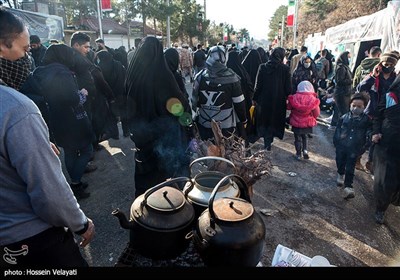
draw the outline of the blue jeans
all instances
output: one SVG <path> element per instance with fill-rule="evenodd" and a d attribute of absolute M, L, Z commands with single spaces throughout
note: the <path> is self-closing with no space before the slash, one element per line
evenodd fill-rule
<path fill-rule="evenodd" d="M 91 157 L 93 152 L 93 148 L 92 143 L 80 149 L 72 149 L 64 148 L 65 156 L 65 160 L 66 168 L 71 179 L 71 183 L 77 183 L 81 182 L 81 179 L 84 173 L 86 167 Z"/>

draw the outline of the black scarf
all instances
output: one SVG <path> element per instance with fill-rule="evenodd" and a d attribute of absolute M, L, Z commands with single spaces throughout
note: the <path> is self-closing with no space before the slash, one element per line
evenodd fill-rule
<path fill-rule="evenodd" d="M 15 61 L 11 61 L 4 58 L 0 58 L 0 80 L 8 86 L 13 88 L 17 90 L 21 90 L 20 89 L 30 73 L 31 65 L 31 61 L 28 56 L 22 58 Z"/>

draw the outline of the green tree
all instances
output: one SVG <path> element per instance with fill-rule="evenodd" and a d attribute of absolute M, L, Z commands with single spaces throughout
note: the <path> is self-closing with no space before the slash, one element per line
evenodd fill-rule
<path fill-rule="evenodd" d="M 96 15 L 97 13 L 97 6 L 96 1 L 90 0 L 60 0 L 60 3 L 62 3 L 65 9 L 67 24 L 74 24 L 75 22 L 79 22 L 83 17 L 91 15 Z"/>
<path fill-rule="evenodd" d="M 305 8 L 304 10 L 307 16 L 308 14 L 317 15 L 318 19 L 321 20 L 325 19 L 327 14 L 328 14 L 333 11 L 337 8 L 337 1 L 335 0 L 305 0 L 304 3 Z"/>
<path fill-rule="evenodd" d="M 270 31 L 268 34 L 268 39 L 271 41 L 273 41 L 278 34 L 279 26 L 279 22 L 281 22 L 283 17 L 286 22 L 288 6 L 282 5 L 275 11 L 275 12 L 270 21 L 269 26 Z M 285 28 L 285 24 L 283 22 L 282 24 L 282 28 Z"/>

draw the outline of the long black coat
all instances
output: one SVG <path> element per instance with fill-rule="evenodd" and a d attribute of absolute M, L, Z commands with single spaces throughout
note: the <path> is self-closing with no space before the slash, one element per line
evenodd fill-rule
<path fill-rule="evenodd" d="M 277 48 L 272 52 L 268 62 L 260 65 L 256 80 L 254 98 L 252 99 L 258 103 L 256 120 L 257 126 L 257 132 L 260 137 L 264 136 L 265 131 L 268 127 L 273 128 L 274 131 L 273 136 L 283 140 L 285 126 L 286 112 L 286 101 L 288 96 L 291 92 L 291 83 L 290 68 L 282 63 L 285 54 L 285 50 L 281 48 Z"/>
<path fill-rule="evenodd" d="M 392 203 L 399 206 L 400 200 L 400 116 L 400 103 L 387 108 L 386 103 L 386 98 L 381 99 L 377 109 L 377 114 L 374 118 L 373 129 L 373 134 L 382 133 L 382 138 L 379 143 L 375 145 L 373 162 L 374 168 L 374 190 L 377 206 L 377 210 L 384 211 L 388 208 L 389 204 Z M 400 75 L 397 78 L 397 87 L 393 85 L 391 94 L 395 94 L 398 100 L 400 100 Z M 395 85 L 396 81 L 393 84 Z"/>

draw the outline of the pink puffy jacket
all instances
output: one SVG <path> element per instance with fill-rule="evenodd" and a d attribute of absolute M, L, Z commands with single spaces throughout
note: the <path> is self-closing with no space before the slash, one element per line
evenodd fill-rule
<path fill-rule="evenodd" d="M 291 110 L 290 119 L 290 125 L 297 128 L 304 128 L 313 127 L 317 125 L 316 119 L 320 113 L 320 107 L 319 109 L 320 100 L 316 96 L 315 92 L 296 92 L 296 94 L 288 96 L 288 100 L 287 109 Z"/>

